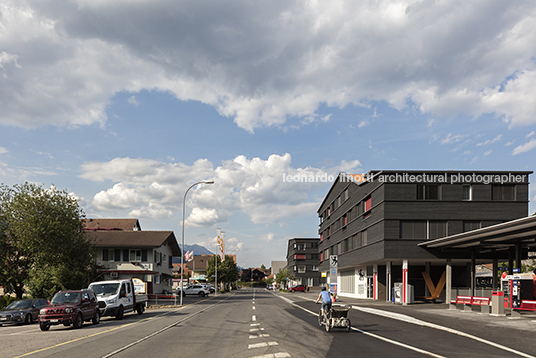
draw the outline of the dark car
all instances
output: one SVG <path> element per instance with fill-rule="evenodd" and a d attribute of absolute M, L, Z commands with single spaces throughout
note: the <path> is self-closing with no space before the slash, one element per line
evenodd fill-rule
<path fill-rule="evenodd" d="M 289 292 L 301 291 L 304 292 L 307 290 L 307 286 L 303 285 L 298 285 L 294 286 L 290 288 L 289 287 Z"/>
<path fill-rule="evenodd" d="M 29 324 L 37 321 L 39 312 L 40 309 L 48 304 L 47 299 L 28 299 L 18 300 L 13 302 L 6 307 L 0 311 L 0 327 L 3 324 L 12 324 L 10 323 L 18 324 L 20 323 Z"/>
<path fill-rule="evenodd" d="M 73 290 L 61 291 L 55 294 L 49 305 L 40 310 L 38 319 L 41 330 L 45 331 L 49 330 L 51 325 L 57 325 L 62 324 L 65 326 L 73 325 L 73 328 L 80 328 L 84 321 L 92 321 L 93 324 L 98 324 L 100 321 L 100 313 L 98 307 L 98 303 L 94 291 L 90 289 L 84 289 L 82 290 Z"/>

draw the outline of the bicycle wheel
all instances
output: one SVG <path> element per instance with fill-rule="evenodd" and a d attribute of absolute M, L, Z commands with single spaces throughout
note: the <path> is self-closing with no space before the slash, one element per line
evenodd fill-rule
<path fill-rule="evenodd" d="M 322 326 L 323 324 L 323 316 L 321 312 L 318 315 L 318 322 L 319 326 Z"/>

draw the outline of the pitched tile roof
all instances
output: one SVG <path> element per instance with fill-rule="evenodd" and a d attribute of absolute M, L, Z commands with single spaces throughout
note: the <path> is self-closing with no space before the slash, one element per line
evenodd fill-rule
<path fill-rule="evenodd" d="M 97 229 L 102 230 L 119 230 L 128 231 L 141 230 L 141 227 L 139 223 L 138 219 L 133 218 L 121 219 L 105 219 L 99 218 L 95 219 L 93 218 L 83 219 L 85 226 L 86 230 L 93 230 Z"/>
<path fill-rule="evenodd" d="M 173 256 L 179 256 L 181 255 L 179 246 L 174 235 L 173 231 L 102 231 L 86 231 L 87 238 L 88 238 L 94 247 L 104 247 L 117 248 L 121 247 L 136 248 L 155 248 L 166 244 L 171 246 Z"/>

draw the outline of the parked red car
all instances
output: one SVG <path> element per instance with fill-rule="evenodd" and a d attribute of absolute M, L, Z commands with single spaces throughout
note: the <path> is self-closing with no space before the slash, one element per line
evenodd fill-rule
<path fill-rule="evenodd" d="M 306 292 L 308 288 L 307 286 L 303 285 L 298 285 L 291 287 L 289 290 L 290 293 L 297 291 Z"/>
<path fill-rule="evenodd" d="M 73 325 L 73 328 L 80 328 L 84 321 L 92 321 L 93 324 L 98 324 L 100 321 L 100 313 L 98 307 L 98 303 L 94 291 L 90 289 L 85 289 L 81 290 L 75 290 L 61 291 L 55 294 L 48 306 L 40 309 L 38 319 L 41 331 L 48 331 L 51 325 L 57 325 L 62 324 L 65 326 Z"/>

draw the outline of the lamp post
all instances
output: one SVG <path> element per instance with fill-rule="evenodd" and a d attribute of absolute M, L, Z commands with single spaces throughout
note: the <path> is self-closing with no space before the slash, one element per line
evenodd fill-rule
<path fill-rule="evenodd" d="M 181 260 L 181 278 L 180 285 L 181 289 L 180 296 L 180 304 L 182 307 L 183 303 L 183 291 L 184 289 L 183 285 L 184 263 L 184 235 L 185 213 L 185 203 L 187 194 L 190 189 L 199 184 L 214 184 L 214 181 L 200 181 L 191 185 L 186 191 L 184 195 L 183 201 L 182 220 L 182 237 Z"/>

